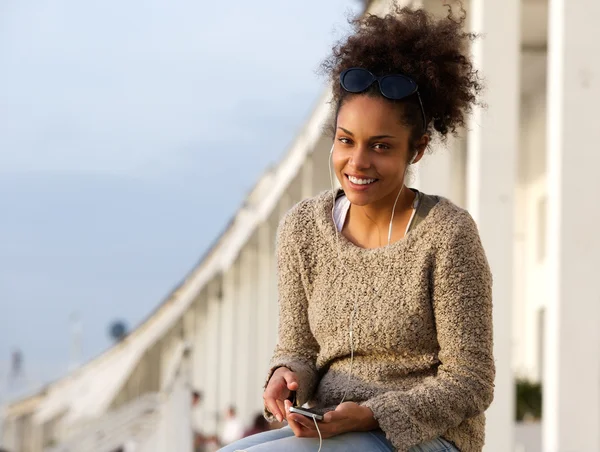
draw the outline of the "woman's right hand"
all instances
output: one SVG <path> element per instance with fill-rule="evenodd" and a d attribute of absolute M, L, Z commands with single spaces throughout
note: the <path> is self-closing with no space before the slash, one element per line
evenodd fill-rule
<path fill-rule="evenodd" d="M 270 379 L 263 395 L 263 399 L 266 407 L 277 419 L 281 423 L 286 417 L 285 400 L 289 398 L 292 391 L 297 391 L 298 387 L 298 381 L 295 373 L 285 367 L 278 367 L 273 373 Z"/>

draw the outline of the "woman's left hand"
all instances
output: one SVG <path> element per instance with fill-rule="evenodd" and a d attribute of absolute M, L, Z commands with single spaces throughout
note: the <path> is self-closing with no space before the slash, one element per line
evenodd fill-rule
<path fill-rule="evenodd" d="M 337 406 L 336 410 L 325 413 L 323 417 L 323 421 L 318 421 L 319 428 L 322 438 L 329 438 L 346 432 L 367 431 L 379 428 L 378 422 L 376 421 L 370 408 L 359 405 L 354 402 L 345 402 Z M 288 423 L 292 429 L 296 437 L 318 438 L 319 436 L 317 429 L 313 420 L 305 416 L 289 412 L 292 403 L 286 399 L 285 405 Z"/>

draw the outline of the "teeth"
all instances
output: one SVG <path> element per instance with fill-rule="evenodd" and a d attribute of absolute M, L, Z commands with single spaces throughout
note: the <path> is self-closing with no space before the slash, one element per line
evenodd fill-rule
<path fill-rule="evenodd" d="M 359 179 L 352 176 L 348 176 L 349 179 L 352 183 L 360 185 L 366 185 L 372 183 L 376 181 L 376 179 Z"/>

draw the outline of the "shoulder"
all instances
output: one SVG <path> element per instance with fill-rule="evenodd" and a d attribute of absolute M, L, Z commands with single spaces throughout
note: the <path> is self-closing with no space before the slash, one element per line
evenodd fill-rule
<path fill-rule="evenodd" d="M 474 241 L 479 242 L 479 234 L 477 225 L 470 213 L 466 210 L 458 206 L 451 201 L 443 197 L 439 197 L 439 201 L 431 211 L 428 220 L 429 225 L 428 230 L 443 243 L 461 241 Z"/>
<path fill-rule="evenodd" d="M 460 207 L 446 198 L 439 197 L 439 201 L 434 210 L 436 223 L 441 227 L 453 228 L 469 226 L 476 226 L 475 222 L 469 212 L 465 209 Z"/>
<path fill-rule="evenodd" d="M 468 267 L 472 273 L 477 269 L 485 274 L 489 274 L 489 266 L 476 223 L 468 211 L 456 205 L 445 198 L 441 198 L 439 202 L 431 212 L 431 222 L 428 231 L 432 247 L 438 255 L 443 268 L 447 269 L 448 265 L 455 270 Z"/>
<path fill-rule="evenodd" d="M 327 203 L 332 204 L 331 191 L 325 191 L 313 197 L 305 199 L 294 205 L 291 209 L 287 211 L 281 219 L 279 225 L 279 236 L 285 236 L 291 234 L 303 236 L 311 232 L 314 228 L 316 222 L 325 219 L 323 214 L 327 209 Z"/>

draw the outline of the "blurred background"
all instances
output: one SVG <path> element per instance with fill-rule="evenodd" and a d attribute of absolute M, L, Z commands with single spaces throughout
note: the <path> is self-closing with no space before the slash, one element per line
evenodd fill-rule
<path fill-rule="evenodd" d="M 278 219 L 297 202 L 330 187 L 327 161 L 331 140 L 323 128 L 331 119 L 328 88 L 316 70 L 333 45 L 349 33 L 347 18 L 366 13 L 385 14 L 392 2 L 385 0 L 211 2 L 184 0 L 78 1 L 6 0 L 0 2 L 0 449 L 12 452 L 208 451 L 241 436 L 270 428 L 261 421 L 262 387 L 278 330 L 274 240 Z M 496 395 L 488 416 L 486 452 L 600 452 L 600 298 L 594 284 L 600 243 L 595 226 L 600 219 L 597 143 L 600 139 L 594 104 L 600 100 L 600 33 L 591 21 L 600 14 L 600 3 L 587 0 L 464 0 L 469 29 L 482 35 L 471 50 L 485 79 L 487 108 L 475 111 L 467 128 L 447 143 L 433 143 L 431 154 L 416 166 L 411 185 L 426 192 L 443 195 L 469 210 L 477 221 L 494 275 Z M 396 1 L 444 15 L 442 0 Z"/>

